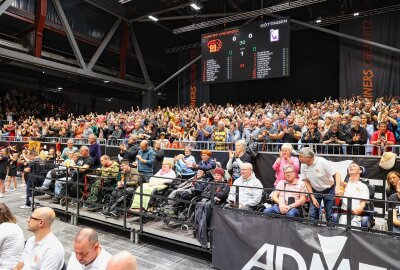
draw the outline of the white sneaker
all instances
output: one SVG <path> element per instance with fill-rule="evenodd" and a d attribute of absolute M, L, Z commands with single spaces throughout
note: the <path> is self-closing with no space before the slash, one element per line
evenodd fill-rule
<path fill-rule="evenodd" d="M 31 206 L 23 205 L 18 208 L 22 209 L 31 209 Z"/>
<path fill-rule="evenodd" d="M 26 195 L 21 196 L 22 199 L 25 199 L 26 197 Z"/>
<path fill-rule="evenodd" d="M 14 192 L 17 190 L 17 189 L 14 188 L 9 191 Z"/>
<path fill-rule="evenodd" d="M 3 198 L 5 195 L 2 193 L 0 193 L 0 198 Z"/>

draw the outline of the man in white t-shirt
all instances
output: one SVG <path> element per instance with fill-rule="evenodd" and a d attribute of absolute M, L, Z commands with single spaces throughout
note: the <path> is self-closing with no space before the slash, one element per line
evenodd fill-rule
<path fill-rule="evenodd" d="M 106 270 L 107 264 L 111 257 L 111 254 L 104 250 L 102 246 L 100 245 L 96 231 L 90 228 L 82 228 L 76 235 L 74 241 L 74 251 L 71 255 L 68 264 L 67 270 L 75 270 L 79 269 L 86 270 Z"/>
<path fill-rule="evenodd" d="M 15 268 L 15 270 L 61 270 L 64 264 L 64 249 L 61 243 L 51 231 L 51 226 L 55 218 L 55 214 L 54 210 L 48 207 L 41 207 L 43 208 L 38 208 L 27 218 L 28 226 L 28 230 L 34 233 L 34 236 L 30 237 L 27 241 L 20 261 Z"/>
<path fill-rule="evenodd" d="M 137 268 L 137 263 L 136 259 L 130 252 L 126 251 L 122 251 L 112 256 L 112 257 L 109 261 L 107 266 L 107 270 L 136 270 Z"/>
<path fill-rule="evenodd" d="M 347 224 L 347 216 L 346 211 L 350 210 L 352 212 L 352 216 L 351 225 L 361 227 L 361 215 L 364 209 L 369 198 L 369 191 L 368 186 L 360 181 L 361 170 L 359 165 L 355 163 L 351 163 L 348 168 L 349 180 L 345 188 L 344 193 L 345 197 L 357 198 L 352 200 L 351 205 L 351 209 L 348 209 L 348 199 L 343 197 L 342 204 L 342 215 L 340 216 L 339 223 L 342 224 Z"/>
<path fill-rule="evenodd" d="M 332 207 L 334 203 L 334 195 L 340 196 L 344 194 L 340 187 L 341 176 L 339 172 L 335 169 L 329 161 L 321 157 L 317 157 L 311 148 L 308 147 L 300 149 L 299 153 L 299 158 L 302 164 L 300 171 L 308 192 L 310 193 L 311 202 L 310 207 L 310 220 L 319 220 L 320 207 L 321 201 L 323 201 L 326 213 L 327 222 L 332 221 Z"/>

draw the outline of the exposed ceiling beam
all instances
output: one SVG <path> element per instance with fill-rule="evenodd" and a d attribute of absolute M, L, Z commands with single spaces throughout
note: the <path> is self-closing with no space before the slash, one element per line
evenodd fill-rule
<path fill-rule="evenodd" d="M 143 19 L 149 18 L 148 17 L 148 15 L 152 15 L 154 16 L 166 13 L 173 11 L 190 6 L 192 3 L 190 0 L 189 2 L 169 8 L 163 10 L 152 12 L 146 15 L 145 15 L 135 18 L 129 20 L 129 23 L 141 21 Z M 199 0 L 199 2 L 204 2 L 208 0 L 206 0 Z"/>
<path fill-rule="evenodd" d="M 227 23 L 232 22 L 249 19 L 255 17 L 269 14 L 281 11 L 300 7 L 318 3 L 328 1 L 326 0 L 298 0 L 296 1 L 291 1 L 269 7 L 256 10 L 252 11 L 244 12 L 239 14 L 217 19 L 210 21 L 194 24 L 174 29 L 173 28 L 173 33 L 176 34 L 207 28 L 212 26 L 219 25 Z"/>
<path fill-rule="evenodd" d="M 94 72 L 87 69 L 78 68 L 48 60 L 40 58 L 35 57 L 27 54 L 18 52 L 0 47 L 0 57 L 13 60 L 31 65 L 39 66 L 46 69 L 57 70 L 61 72 L 91 79 L 99 81 L 109 81 L 109 83 L 114 83 L 122 86 L 142 89 L 144 90 L 148 90 L 148 86 L 134 82 L 120 79 L 115 77 L 110 76 Z"/>
<path fill-rule="evenodd" d="M 117 19 L 105 37 L 88 64 L 88 69 L 92 70 L 92 69 L 103 52 L 106 47 L 118 28 L 122 21 L 122 19 L 121 18 L 117 18 Z"/>
<path fill-rule="evenodd" d="M 80 51 L 71 28 L 68 22 L 67 18 L 61 5 L 60 0 L 52 0 L 56 10 L 58 16 L 64 28 L 67 37 L 75 55 L 78 61 L 78 62 L 82 69 L 87 69 L 87 67 L 82 55 Z"/>
<path fill-rule="evenodd" d="M 129 27 L 131 40 L 133 46 L 140 65 L 140 67 L 146 83 L 151 88 L 153 88 L 154 87 L 150 79 L 142 53 L 137 39 L 136 34 L 134 30 L 133 25 L 129 25 L 131 26 Z"/>
<path fill-rule="evenodd" d="M 126 21 L 126 8 L 121 4 L 114 0 L 82 0 L 85 2 L 102 10 L 119 18 Z"/>
<path fill-rule="evenodd" d="M 6 11 L 4 10 L 8 10 L 6 9 L 11 5 L 14 0 L 5 0 L 0 6 L 0 16 Z"/>
<path fill-rule="evenodd" d="M 194 15 L 196 14 L 190 15 L 174 16 L 164 17 L 158 17 L 158 20 L 161 21 L 180 20 L 190 19 L 201 18 L 223 17 L 239 14 L 240 13 L 237 12 L 233 13 L 218 13 L 206 14 L 202 14 Z M 145 19 L 140 20 L 140 22 L 147 22 L 152 21 L 152 20 L 146 17 Z"/>

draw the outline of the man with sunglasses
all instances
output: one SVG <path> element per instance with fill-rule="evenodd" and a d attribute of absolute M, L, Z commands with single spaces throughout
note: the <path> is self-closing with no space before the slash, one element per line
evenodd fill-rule
<path fill-rule="evenodd" d="M 62 244 L 52 232 L 51 226 L 55 218 L 55 211 L 48 207 L 36 208 L 27 220 L 28 226 L 28 230 L 34 233 L 34 236 L 30 237 L 27 241 L 20 261 L 15 268 L 15 270 L 62 270 L 64 263 L 64 249 Z"/>

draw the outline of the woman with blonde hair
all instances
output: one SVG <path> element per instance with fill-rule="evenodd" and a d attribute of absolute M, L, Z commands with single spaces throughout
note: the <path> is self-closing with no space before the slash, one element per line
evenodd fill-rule
<path fill-rule="evenodd" d="M 397 193 L 396 192 L 396 186 L 397 184 L 400 180 L 400 173 L 396 171 L 392 171 L 387 174 L 386 183 L 386 198 L 387 198 L 393 194 Z"/>
<path fill-rule="evenodd" d="M 12 270 L 18 264 L 19 260 L 24 248 L 24 237 L 22 229 L 16 224 L 16 219 L 9 209 L 4 203 L 0 203 L 0 267 L 1 270 Z"/>
<path fill-rule="evenodd" d="M 296 178 L 298 177 L 299 167 L 300 169 L 299 159 L 296 157 L 292 156 L 292 153 L 293 149 L 292 145 L 288 143 L 284 143 L 281 148 L 281 151 L 279 152 L 279 156 L 276 160 L 272 167 L 275 172 L 275 176 L 276 182 L 275 180 L 274 186 L 276 186 L 280 180 L 285 180 L 283 169 L 285 165 L 289 164 L 293 166 L 295 172 Z"/>
<path fill-rule="evenodd" d="M 134 199 L 130 208 L 136 210 L 140 209 L 140 196 L 142 197 L 142 210 L 147 211 L 151 197 L 150 195 L 156 190 L 162 190 L 167 188 L 167 184 L 171 183 L 176 177 L 176 173 L 173 169 L 173 159 L 164 159 L 161 169 L 153 176 L 150 178 L 148 183 L 143 183 L 143 193 L 140 195 L 140 191 L 140 187 L 138 187 L 135 194 Z"/>

